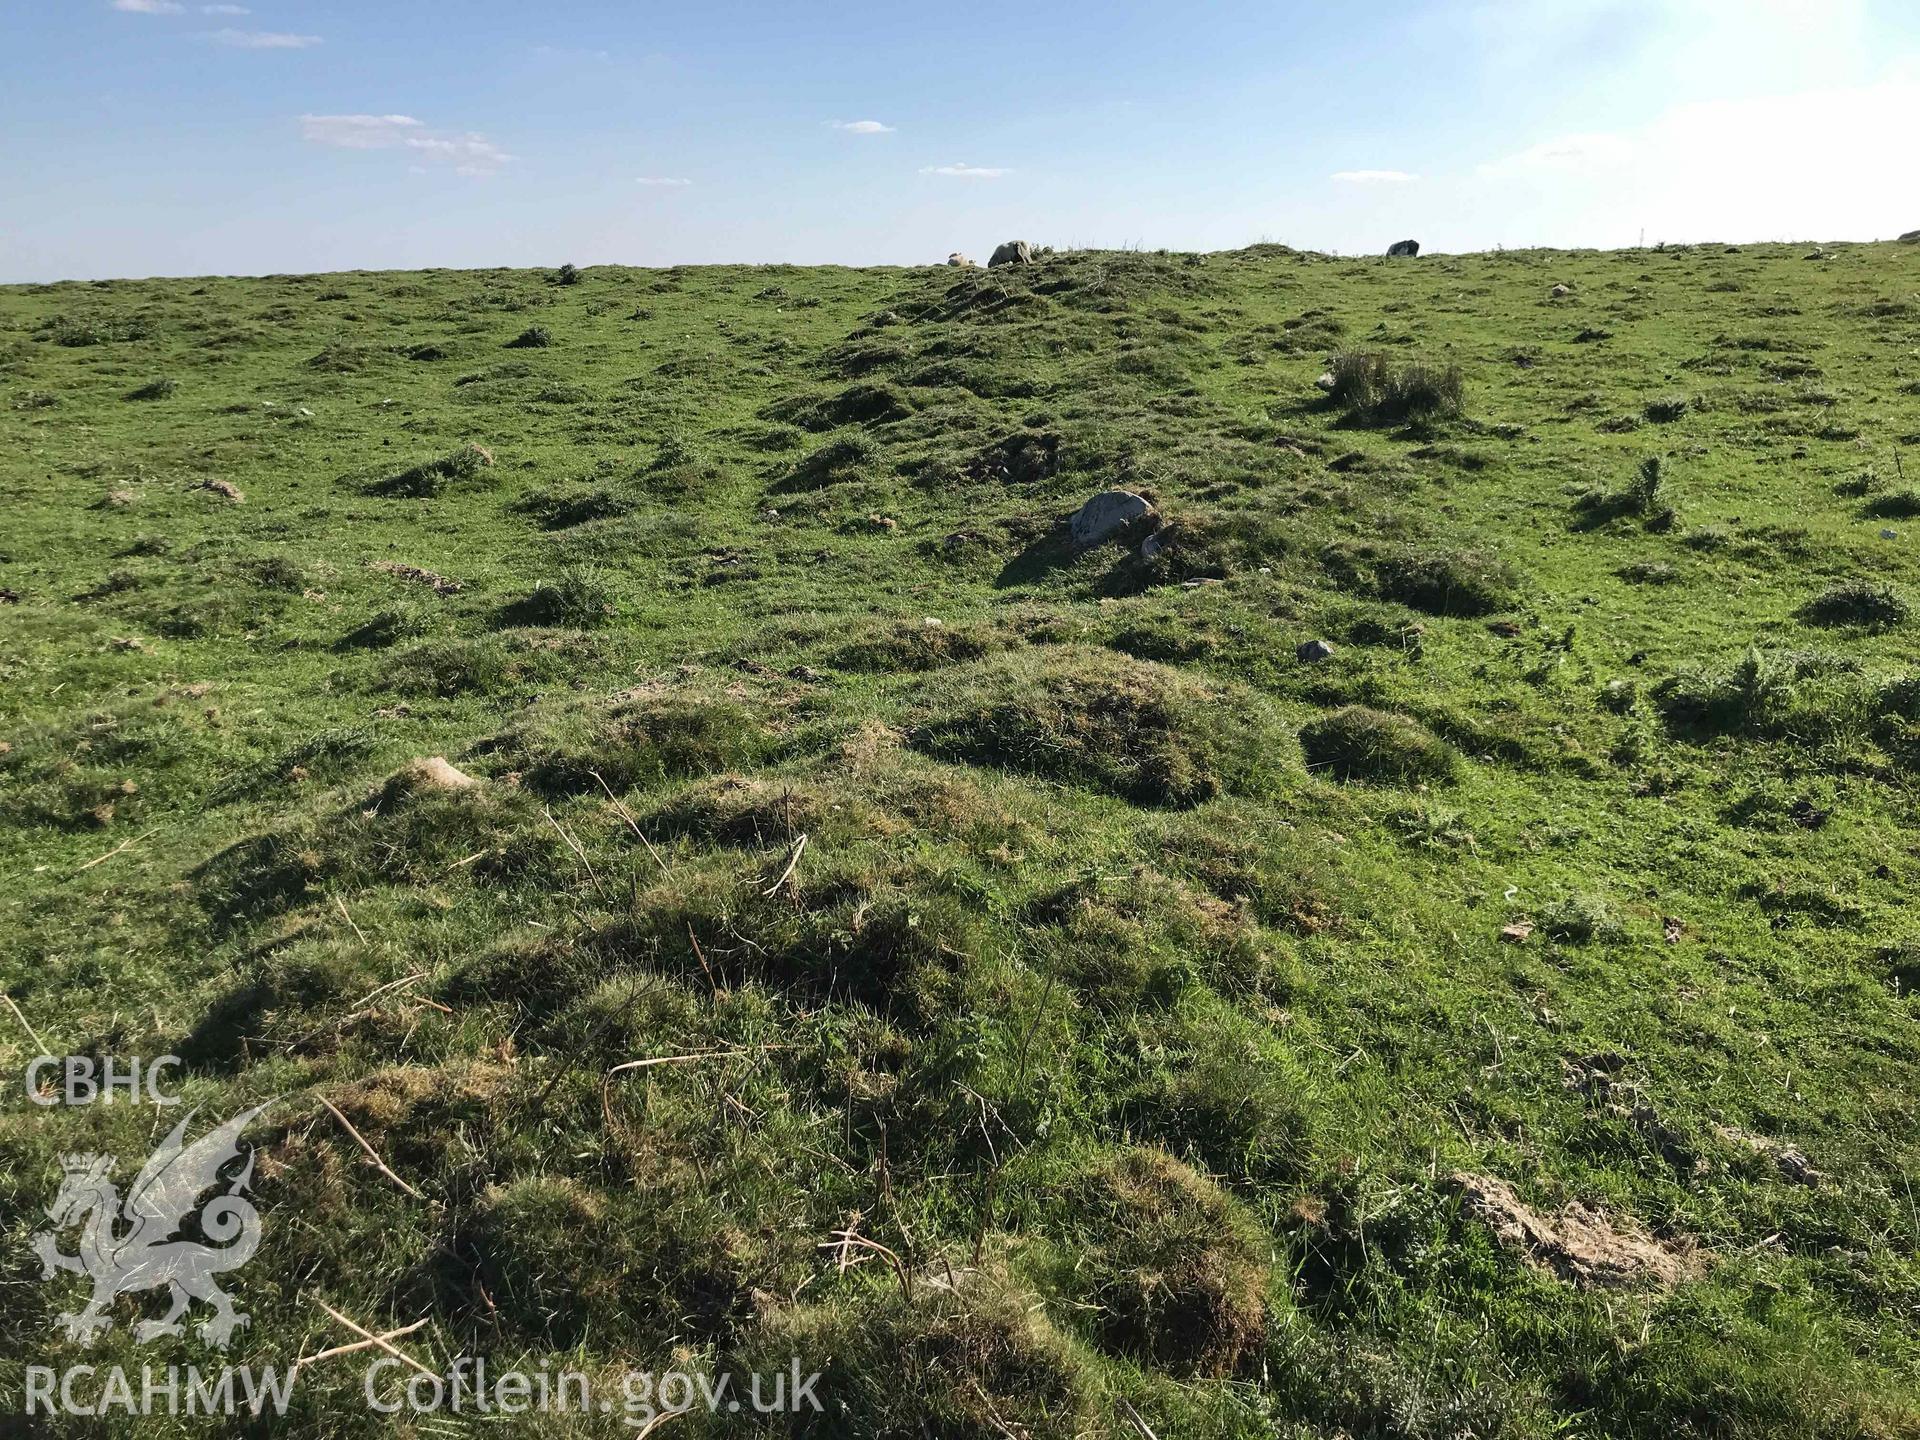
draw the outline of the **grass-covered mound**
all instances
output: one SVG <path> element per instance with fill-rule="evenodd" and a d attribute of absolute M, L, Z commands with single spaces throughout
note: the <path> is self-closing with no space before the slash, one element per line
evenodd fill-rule
<path fill-rule="evenodd" d="M 1219 684 L 1193 681 L 1175 670 L 1096 649 L 1036 649 L 957 673 L 935 691 L 929 717 L 912 731 L 915 746 L 939 758 L 1010 767 L 1036 775 L 1083 783 L 1144 805 L 1191 806 L 1229 790 L 1246 791 L 1271 783 L 1284 764 L 1286 738 L 1254 698 Z"/>
<path fill-rule="evenodd" d="M 999 269 L 613 268 L 111 282 L 0 289 L 0 680 L 0 1057 L 174 1055 L 194 1127 L 273 1099 L 249 1133 L 262 1246 L 226 1283 L 250 1319 L 227 1361 L 277 1365 L 354 1340 L 322 1302 L 438 1369 L 465 1354 L 500 1369 L 822 1371 L 823 1417 L 768 1432 L 862 1436 L 1900 1436 L 1920 1430 L 1920 1223 L 1904 1177 L 1920 1171 L 1920 823 L 1920 672 L 1912 646 L 1920 395 L 1912 246 L 1734 247 L 1343 260 L 1269 245 L 1221 255 L 1057 252 Z M 123 1189 L 156 1141 L 154 1110 L 0 1108 L 1 1395 L 20 1395 L 25 1365 L 211 1365 L 198 1338 L 134 1339 L 159 1297 L 122 1297 L 92 1348 L 63 1338 L 80 1277 L 41 1278 L 30 1249 L 71 1152 L 112 1154 Z M 378 1435 L 358 1353 L 315 1362 L 278 1434 Z M 1069 544 L 1068 517 L 1112 488 L 1154 507 L 1096 547 Z M 666 1434 L 737 1434 L 739 1417 L 691 1415 Z M 233 1421 L 179 1415 L 166 1433 L 229 1434 Z M 111 1415 L 69 1433 L 159 1433 Z"/>

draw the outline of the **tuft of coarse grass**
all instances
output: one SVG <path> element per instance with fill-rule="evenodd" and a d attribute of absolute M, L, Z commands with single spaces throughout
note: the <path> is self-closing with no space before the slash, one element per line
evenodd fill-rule
<path fill-rule="evenodd" d="M 561 530 L 630 513 L 635 507 L 636 501 L 608 487 L 550 486 L 527 492 L 513 503 L 514 510 L 531 516 L 545 530 Z"/>
<path fill-rule="evenodd" d="M 551 331 L 541 326 L 533 326 L 525 329 L 512 339 L 506 342 L 503 348 L 525 349 L 534 348 L 548 348 L 554 343 Z"/>
<path fill-rule="evenodd" d="M 590 565 L 569 565 L 540 583 L 524 597 L 505 608 L 501 616 L 509 624 L 589 629 L 609 624 L 615 614 L 616 599 L 606 571 Z"/>
<path fill-rule="evenodd" d="M 646 786 L 671 777 L 692 777 L 748 765 L 770 753 L 774 739 L 762 714 L 754 706 L 732 697 L 696 689 L 619 699 L 609 705 L 551 704 L 489 742 L 486 748 L 524 773 L 528 784 L 539 790 L 566 794 L 598 792 L 603 781 L 617 791 Z"/>
<path fill-rule="evenodd" d="M 177 392 L 178 384 L 176 380 L 170 377 L 161 377 L 146 383 L 128 392 L 124 398 L 131 401 L 143 401 L 158 400 L 170 398 Z"/>
<path fill-rule="evenodd" d="M 1261 789 L 1278 774 L 1279 734 L 1255 697 L 1196 680 L 1181 671 L 1104 651 L 1078 647 L 1043 647 L 951 670 L 930 691 L 926 717 L 910 732 L 913 745 L 931 755 L 1087 784 L 1144 805 L 1188 807 L 1227 791 Z"/>
<path fill-rule="evenodd" d="M 882 453 L 877 443 L 864 433 L 856 432 L 835 439 L 815 449 L 802 458 L 774 488 L 777 492 L 790 493 L 816 490 L 850 481 L 871 478 L 876 472 Z"/>
<path fill-rule="evenodd" d="M 1658 424 L 1672 423 L 1684 417 L 1691 407 L 1691 399 L 1686 396 L 1676 394 L 1658 398 L 1647 403 L 1642 410 L 1647 421 Z"/>
<path fill-rule="evenodd" d="M 481 446 L 469 444 L 440 457 L 418 463 L 392 475 L 372 482 L 365 487 L 369 494 L 401 498 L 432 498 L 452 489 L 472 489 L 491 480 L 482 473 L 493 465 L 492 455 Z"/>
<path fill-rule="evenodd" d="M 1598 525 L 1622 517 L 1639 518 L 1649 529 L 1660 531 L 1671 529 L 1677 522 L 1678 513 L 1670 497 L 1665 464 L 1660 456 L 1650 455 L 1642 458 L 1628 483 L 1616 489 L 1594 489 L 1583 494 L 1575 504 L 1586 525 Z"/>
<path fill-rule="evenodd" d="M 1380 596 L 1438 615 L 1478 616 L 1511 607 L 1519 585 L 1516 574 L 1502 557 L 1485 551 L 1421 547 L 1408 547 L 1383 554 L 1375 568 L 1376 582 Z"/>
<path fill-rule="evenodd" d="M 1551 902 L 1542 908 L 1537 917 L 1538 927 L 1549 938 L 1563 943 L 1579 945 L 1595 942 L 1611 943 L 1620 940 L 1624 934 L 1623 927 L 1611 908 L 1603 899 L 1589 894 L 1573 893 Z"/>
<path fill-rule="evenodd" d="M 1365 425 L 1398 424 L 1414 421 L 1457 417 L 1465 411 L 1465 386 L 1463 374 L 1456 364 L 1439 367 L 1418 363 L 1399 364 L 1382 352 L 1351 350 L 1335 354 L 1328 369 L 1333 381 L 1328 395 L 1354 423 Z"/>
<path fill-rule="evenodd" d="M 1893 519 L 1907 519 L 1920 518 L 1920 491 L 1908 486 L 1872 498 L 1864 508 L 1864 513 L 1872 518 Z"/>
<path fill-rule="evenodd" d="M 1657 709 L 1670 727 L 1685 731 L 1748 735 L 1773 739 L 1794 737 L 1811 742 L 1842 739 L 1865 731 L 1871 702 L 1856 661 L 1819 651 L 1786 651 L 1753 647 L 1729 667 L 1690 667 L 1660 682 L 1652 692 Z"/>
<path fill-rule="evenodd" d="M 1800 617 L 1809 624 L 1831 627 L 1855 627 L 1872 630 L 1885 630 L 1905 624 L 1911 613 L 1910 604 L 1896 588 L 1888 584 L 1856 579 L 1834 583 L 1801 606 Z"/>
<path fill-rule="evenodd" d="M 1076 1440 L 1099 1431 L 1110 1411 L 1102 1383 L 1085 1347 L 1062 1333 L 1050 1307 L 997 1266 L 958 1269 L 955 1283 L 882 1291 L 857 1308 L 825 1301 L 777 1307 L 742 1358 L 745 1366 L 776 1373 L 796 1354 L 830 1357 L 823 1388 L 834 1396 L 835 1417 L 850 1435 L 974 1437 L 1017 1435 L 1033 1440 Z"/>
<path fill-rule="evenodd" d="M 1181 1377 L 1224 1376 L 1235 1373 L 1264 1335 L 1267 1250 L 1249 1219 L 1214 1182 L 1162 1150 L 1135 1147 L 1091 1163 L 1071 1185 L 1075 1284 L 1082 1289 L 1099 1344 L 1147 1365 Z"/>
<path fill-rule="evenodd" d="M 1454 749 L 1411 718 L 1352 704 L 1303 726 L 1299 736 L 1310 770 L 1324 770 L 1340 780 L 1408 785 L 1447 782 L 1456 776 L 1459 762 Z"/>
<path fill-rule="evenodd" d="M 875 673 L 930 670 L 979 658 L 1008 646 L 1009 638 L 985 624 L 951 625 L 929 619 L 900 618 L 871 621 L 861 626 L 828 657 L 830 663 L 841 669 Z"/>

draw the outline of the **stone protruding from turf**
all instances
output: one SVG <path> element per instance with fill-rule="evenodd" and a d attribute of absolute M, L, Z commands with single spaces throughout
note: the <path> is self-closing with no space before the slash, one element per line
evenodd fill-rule
<path fill-rule="evenodd" d="M 1141 496 L 1128 491 L 1116 489 L 1095 494 L 1070 518 L 1069 527 L 1072 544 L 1077 549 L 1090 548 L 1103 542 L 1139 518 L 1154 513 L 1153 506 Z"/>

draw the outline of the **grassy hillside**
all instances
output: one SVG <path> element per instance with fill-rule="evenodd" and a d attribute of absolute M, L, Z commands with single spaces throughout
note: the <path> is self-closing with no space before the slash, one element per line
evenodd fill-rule
<path fill-rule="evenodd" d="M 426 1319 L 403 1344 L 428 1365 L 823 1368 L 824 1416 L 757 1430 L 855 1436 L 1920 1434 L 1920 927 L 1908 904 L 1920 869 L 1920 619 L 1920 248 L 1887 244 L 1342 260 L 1265 246 L 1226 255 L 1060 254 L 1018 271 L 610 268 L 73 284 L 1 289 L 0 983 L 54 1052 L 186 1056 L 185 1096 L 215 1118 L 282 1096 L 251 1130 L 265 1241 L 229 1288 L 254 1318 L 227 1358 L 275 1364 L 352 1338 L 315 1301 L 383 1330 Z M 60 1336 L 80 1280 L 44 1281 L 29 1249 L 71 1150 L 114 1152 L 123 1184 L 165 1128 L 140 1108 L 40 1111 L 9 1098 L 0 1115 L 0 1387 L 17 1396 L 23 1364 L 211 1362 L 198 1339 L 132 1342 L 158 1296 L 122 1300 L 91 1351 Z M 287 1434 L 388 1433 L 360 1400 L 361 1355 L 308 1371 Z M 1058 528 L 1089 495 L 1116 486 L 1151 499 L 1158 518 L 1078 554 Z M 672 1434 L 742 1433 L 747 1419 L 685 1416 Z M 15 1068 L 37 1049 L 9 1013 L 0 1043 Z M 393 1170 L 376 1170 L 324 1096 Z"/>

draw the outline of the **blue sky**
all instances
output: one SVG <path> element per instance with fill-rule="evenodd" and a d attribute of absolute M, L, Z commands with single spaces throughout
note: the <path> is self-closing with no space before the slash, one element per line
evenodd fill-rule
<path fill-rule="evenodd" d="M 749 261 L 924 263 L 1019 236 L 1040 244 L 1218 248 L 1261 240 L 1368 253 L 1408 235 L 1437 250 L 1698 240 L 1875 238 L 1920 227 L 1920 3 L 1915 0 L 1375 0 L 1361 7 L 1319 3 L 924 5 L 509 3 L 505 0 L 243 0 L 0 0 L 0 280 L 436 266 Z"/>

